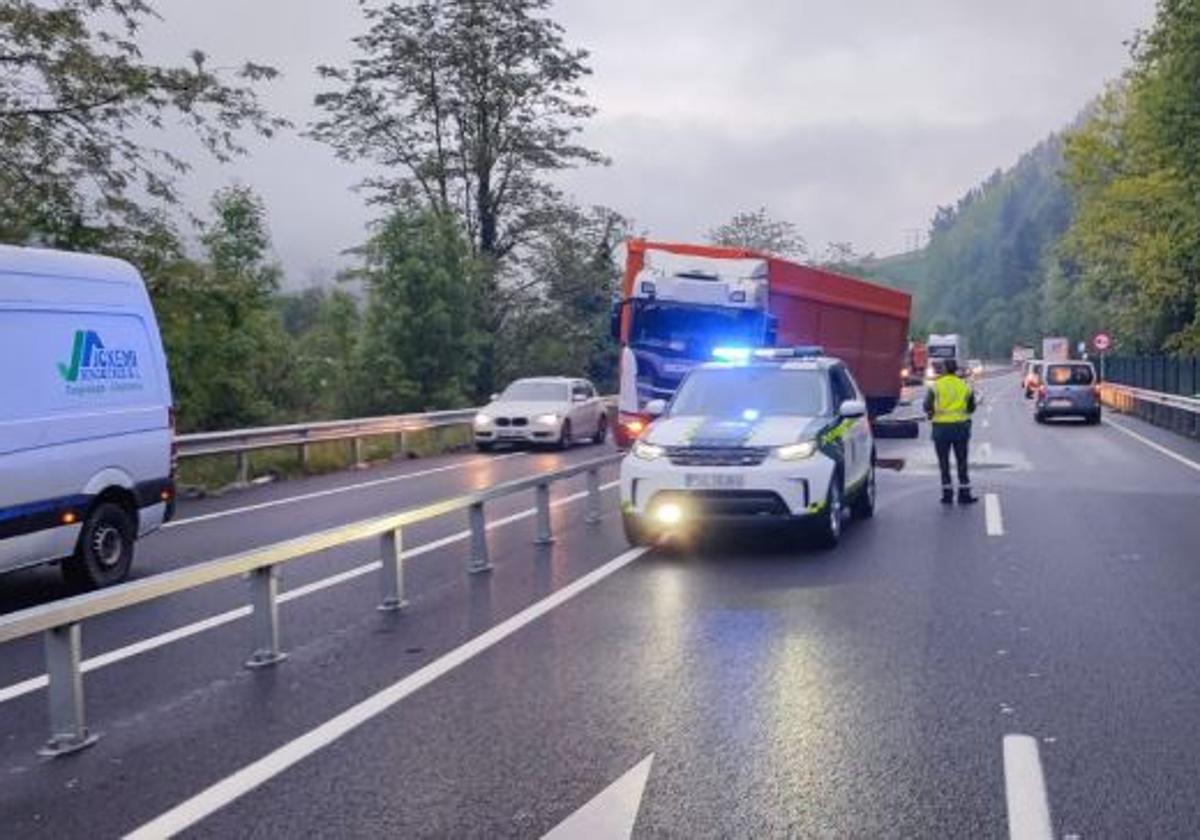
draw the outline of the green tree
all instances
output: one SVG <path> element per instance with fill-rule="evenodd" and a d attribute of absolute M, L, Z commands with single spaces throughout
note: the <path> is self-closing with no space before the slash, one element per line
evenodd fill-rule
<path fill-rule="evenodd" d="M 361 251 L 365 265 L 354 274 L 363 280 L 369 293 L 359 357 L 356 406 L 368 414 L 416 411 L 463 406 L 471 400 L 483 330 L 480 315 L 481 268 L 457 226 L 444 216 L 428 211 L 413 214 L 397 213 L 389 218 Z"/>
<path fill-rule="evenodd" d="M 239 137 L 246 131 L 268 136 L 287 124 L 261 107 L 252 86 L 277 74 L 271 67 L 247 62 L 228 76 L 209 67 L 204 53 L 195 49 L 185 64 L 166 66 L 146 61 L 139 43 L 143 24 L 157 14 L 146 0 L 0 0 L 0 236 L 10 241 L 39 241 L 60 247 L 115 252 L 144 249 L 143 238 L 160 239 L 170 231 L 161 208 L 177 201 L 176 178 L 190 163 L 168 145 L 152 143 L 157 131 L 169 121 L 189 127 L 208 151 L 221 161 L 243 152 Z"/>
<path fill-rule="evenodd" d="M 707 235 L 708 240 L 714 244 L 723 246 L 748 249 L 789 258 L 802 258 L 808 254 L 806 241 L 793 223 L 772 217 L 764 206 L 755 210 L 737 213 L 726 222 L 710 230 Z"/>

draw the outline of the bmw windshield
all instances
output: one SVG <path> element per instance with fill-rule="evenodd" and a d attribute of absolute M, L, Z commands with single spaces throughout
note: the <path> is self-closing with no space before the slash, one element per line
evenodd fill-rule
<path fill-rule="evenodd" d="M 796 370 L 774 365 L 721 368 L 706 368 L 695 370 L 686 378 L 670 407 L 669 413 L 674 416 L 701 416 L 752 420 L 769 416 L 819 416 L 827 413 L 829 402 L 825 375 L 817 369 Z"/>

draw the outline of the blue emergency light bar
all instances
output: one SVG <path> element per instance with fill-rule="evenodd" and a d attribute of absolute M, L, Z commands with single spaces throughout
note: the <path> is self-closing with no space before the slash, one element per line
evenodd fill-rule
<path fill-rule="evenodd" d="M 732 363 L 743 363 L 749 361 L 753 351 L 748 347 L 718 347 L 713 350 L 712 355 L 713 359 L 717 361 Z"/>
<path fill-rule="evenodd" d="M 733 363 L 746 363 L 753 358 L 766 360 L 779 359 L 808 358 L 816 358 L 824 355 L 824 347 L 816 346 L 797 346 L 793 347 L 751 349 L 747 347 L 718 347 L 713 350 L 712 355 L 713 359 L 720 362 Z"/>

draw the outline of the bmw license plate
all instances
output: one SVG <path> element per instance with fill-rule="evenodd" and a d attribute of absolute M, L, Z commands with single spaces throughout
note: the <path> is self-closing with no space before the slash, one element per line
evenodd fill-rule
<path fill-rule="evenodd" d="M 523 432 L 514 430 L 498 430 L 498 437 L 502 439 L 517 439 L 523 437 Z"/>
<path fill-rule="evenodd" d="M 689 473 L 684 475 L 686 489 L 711 490 L 740 489 L 744 487 L 744 476 L 740 474 L 723 474 Z"/>

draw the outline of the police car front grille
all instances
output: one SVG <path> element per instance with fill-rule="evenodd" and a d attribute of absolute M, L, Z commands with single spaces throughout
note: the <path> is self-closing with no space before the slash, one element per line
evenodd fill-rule
<path fill-rule="evenodd" d="M 737 467 L 757 466 L 765 460 L 769 450 L 761 447 L 669 447 L 667 453 L 669 460 L 675 466 L 716 467 L 720 466 Z"/>

